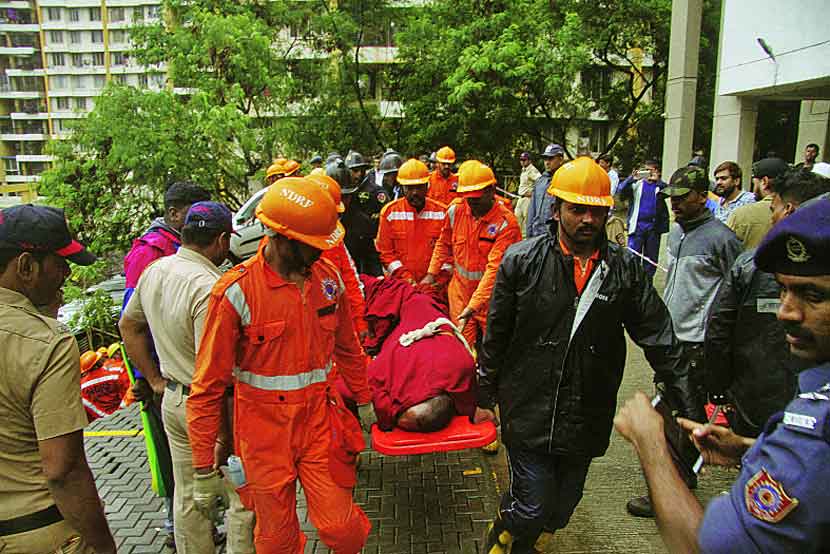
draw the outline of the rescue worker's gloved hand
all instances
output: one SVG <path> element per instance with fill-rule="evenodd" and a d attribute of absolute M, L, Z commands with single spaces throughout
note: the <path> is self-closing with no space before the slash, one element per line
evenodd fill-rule
<path fill-rule="evenodd" d="M 215 469 L 209 473 L 205 474 L 194 473 L 193 499 L 196 509 L 211 521 L 216 521 L 220 508 L 228 509 L 229 501 L 220 473 Z"/>
<path fill-rule="evenodd" d="M 370 432 L 372 425 L 377 422 L 377 417 L 373 408 L 373 404 L 370 402 L 366 404 L 358 406 L 358 412 L 361 425 L 365 431 Z"/>

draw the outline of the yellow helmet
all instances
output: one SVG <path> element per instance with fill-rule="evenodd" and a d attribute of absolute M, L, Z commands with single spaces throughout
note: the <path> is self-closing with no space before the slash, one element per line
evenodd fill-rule
<path fill-rule="evenodd" d="M 398 170 L 397 177 L 398 184 L 405 186 L 410 185 L 420 185 L 428 183 L 430 176 L 429 170 L 425 164 L 419 160 L 412 158 L 404 163 Z"/>
<path fill-rule="evenodd" d="M 606 171 L 601 168 L 594 160 L 586 156 L 581 156 L 561 166 L 555 173 L 548 188 L 547 193 L 568 202 L 577 204 L 608 207 L 613 206 L 613 197 L 611 193 L 610 179 Z"/>
<path fill-rule="evenodd" d="M 473 197 L 480 196 L 487 187 L 494 185 L 497 181 L 491 168 L 485 164 L 477 160 L 467 160 L 460 165 L 458 169 L 458 180 L 457 193 L 462 196 L 467 197 Z"/>
<path fill-rule="evenodd" d="M 452 148 L 448 146 L 444 146 L 439 149 L 436 153 L 436 161 L 444 163 L 455 163 L 456 159 L 456 155 Z"/>

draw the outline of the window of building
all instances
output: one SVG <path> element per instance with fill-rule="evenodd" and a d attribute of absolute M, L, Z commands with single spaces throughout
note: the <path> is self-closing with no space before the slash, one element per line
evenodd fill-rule
<path fill-rule="evenodd" d="M 58 30 L 54 30 L 49 32 L 49 43 L 59 44 L 63 43 L 64 39 L 63 38 L 63 32 Z"/>
<path fill-rule="evenodd" d="M 95 52 L 97 53 L 93 53 L 93 65 L 96 66 L 104 66 L 105 64 L 105 56 L 103 52 Z"/>
<path fill-rule="evenodd" d="M 19 172 L 18 161 L 13 157 L 4 157 L 4 162 L 5 170 L 6 174 L 16 174 Z"/>
<path fill-rule="evenodd" d="M 59 97 L 55 99 L 56 110 L 68 110 L 69 108 L 69 98 L 67 97 Z"/>
<path fill-rule="evenodd" d="M 49 53 L 49 64 L 53 66 L 65 66 L 65 57 L 63 53 Z"/>
<path fill-rule="evenodd" d="M 591 100 L 600 101 L 607 96 L 610 90 L 611 80 L 611 73 L 608 68 L 600 67 L 592 67 L 582 71 L 581 78 L 585 93 Z"/>
<path fill-rule="evenodd" d="M 101 12 L 101 7 L 92 7 L 88 9 L 89 21 L 102 21 Z"/>
<path fill-rule="evenodd" d="M 83 67 L 84 63 L 83 56 L 82 54 L 71 54 L 72 60 L 72 66 L 75 67 Z"/>
<path fill-rule="evenodd" d="M 47 11 L 47 19 L 50 21 L 60 21 L 62 15 L 61 8 L 57 7 L 50 7 Z"/>
<path fill-rule="evenodd" d="M 113 44 L 122 44 L 126 42 L 127 32 L 121 29 L 117 29 L 110 31 L 110 42 Z"/>
<path fill-rule="evenodd" d="M 71 88 L 77 90 L 85 88 L 85 76 L 79 75 L 72 75 L 71 78 Z"/>
<path fill-rule="evenodd" d="M 69 8 L 69 20 L 72 22 L 79 22 L 80 20 L 80 8 Z"/>
<path fill-rule="evenodd" d="M 604 151 L 608 142 L 608 122 L 594 122 L 590 130 L 590 140 L 589 145 L 590 151 L 596 153 Z"/>
<path fill-rule="evenodd" d="M 81 44 L 82 40 L 82 35 L 81 31 L 71 31 L 69 32 L 70 38 L 70 43 L 74 45 L 76 45 Z"/>
<path fill-rule="evenodd" d="M 144 7 L 142 6 L 137 6 L 133 8 L 133 15 L 132 17 L 133 21 L 143 21 L 144 17 Z"/>
<path fill-rule="evenodd" d="M 150 75 L 150 80 L 154 87 L 161 88 L 165 85 L 165 77 L 163 73 L 154 73 Z"/>
<path fill-rule="evenodd" d="M 102 44 L 103 42 L 103 31 L 98 30 L 94 30 L 90 32 L 90 34 L 91 42 L 95 44 Z"/>
<path fill-rule="evenodd" d="M 49 77 L 49 83 L 51 88 L 57 90 L 62 90 L 66 89 L 67 80 L 65 75 L 57 75 Z"/>
<path fill-rule="evenodd" d="M 122 7 L 109 8 L 108 12 L 109 20 L 113 22 L 119 22 L 124 21 L 125 17 L 124 8 Z"/>
<path fill-rule="evenodd" d="M 85 111 L 87 107 L 87 98 L 85 97 L 76 97 L 75 100 L 75 109 L 78 111 Z"/>
<path fill-rule="evenodd" d="M 94 75 L 93 78 L 94 88 L 97 89 L 102 89 L 105 87 L 106 83 L 106 75 L 102 75 L 98 74 L 100 75 Z"/>
<path fill-rule="evenodd" d="M 127 55 L 123 52 L 111 52 L 110 57 L 111 55 L 111 64 L 117 66 L 126 65 L 127 61 Z"/>
<path fill-rule="evenodd" d="M 148 75 L 143 73 L 138 75 L 138 79 L 139 87 L 142 88 L 148 88 Z"/>
<path fill-rule="evenodd" d="M 155 19 L 159 18 L 161 13 L 161 6 L 157 5 L 150 5 L 152 6 L 148 6 L 148 18 Z"/>
<path fill-rule="evenodd" d="M 126 85 L 127 83 L 127 76 L 124 74 L 115 74 L 112 76 L 114 81 L 118 84 L 122 85 Z"/>

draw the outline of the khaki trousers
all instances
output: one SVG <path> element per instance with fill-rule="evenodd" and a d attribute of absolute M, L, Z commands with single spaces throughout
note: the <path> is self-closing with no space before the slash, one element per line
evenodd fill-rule
<path fill-rule="evenodd" d="M 39 529 L 22 533 L 0 537 L 0 553 L 5 554 L 96 554 L 93 550 L 75 530 L 65 521 L 61 521 Z"/>
<path fill-rule="evenodd" d="M 186 410 L 186 397 L 181 386 L 177 386 L 176 391 L 166 390 L 162 400 L 162 415 L 171 451 L 175 487 L 173 503 L 175 527 L 174 531 L 177 554 L 197 554 L 212 553 L 216 550 L 213 541 L 213 523 L 196 509 L 193 500 L 193 476 L 192 453 L 187 429 Z M 227 554 L 253 554 L 253 514 L 243 509 L 235 491 L 226 483 L 231 504 L 228 514 L 228 535 Z"/>
<path fill-rule="evenodd" d="M 527 197 L 522 197 L 516 200 L 516 205 L 514 211 L 522 236 L 522 238 L 525 238 L 527 217 L 529 206 L 531 199 Z"/>

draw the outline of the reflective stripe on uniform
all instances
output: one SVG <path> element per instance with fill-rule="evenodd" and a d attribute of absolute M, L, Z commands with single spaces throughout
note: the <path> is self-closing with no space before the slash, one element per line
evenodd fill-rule
<path fill-rule="evenodd" d="M 390 262 L 387 267 L 387 271 L 391 274 L 392 273 L 403 266 L 402 262 L 398 260 L 393 260 L 395 261 Z"/>
<path fill-rule="evenodd" d="M 459 264 L 455 262 L 455 270 L 458 274 L 466 279 L 471 280 L 481 280 L 484 275 L 484 271 L 470 271 L 463 267 Z"/>
<path fill-rule="evenodd" d="M 498 228 L 497 233 L 499 233 L 506 229 L 508 225 L 508 220 L 505 219 L 502 223 L 500 227 Z"/>
<path fill-rule="evenodd" d="M 107 413 L 101 410 L 91 402 L 85 398 L 82 398 L 82 402 L 85 407 L 100 417 L 104 417 L 108 415 Z"/>
<path fill-rule="evenodd" d="M 450 221 L 451 226 L 454 226 L 455 216 L 455 215 L 457 204 L 452 204 L 448 209 L 446 213 Z"/>
<path fill-rule="evenodd" d="M 234 283 L 225 290 L 225 296 L 233 306 L 239 316 L 243 326 L 248 326 L 251 322 L 251 314 L 244 292 L 238 283 Z"/>
<path fill-rule="evenodd" d="M 279 375 L 275 376 L 263 375 L 243 370 L 239 368 L 234 368 L 234 374 L 237 380 L 257 389 L 268 391 L 293 391 L 300 390 L 312 385 L 326 382 L 332 366 L 331 360 L 325 368 L 320 368 L 293 375 Z"/>
<path fill-rule="evenodd" d="M 414 214 L 411 212 L 400 212 L 392 211 L 387 214 L 386 219 L 389 221 L 403 220 L 414 221 Z"/>
<path fill-rule="evenodd" d="M 424 211 L 419 214 L 418 218 L 422 220 L 440 220 L 438 221 L 444 220 L 446 213 L 442 211 Z"/>

